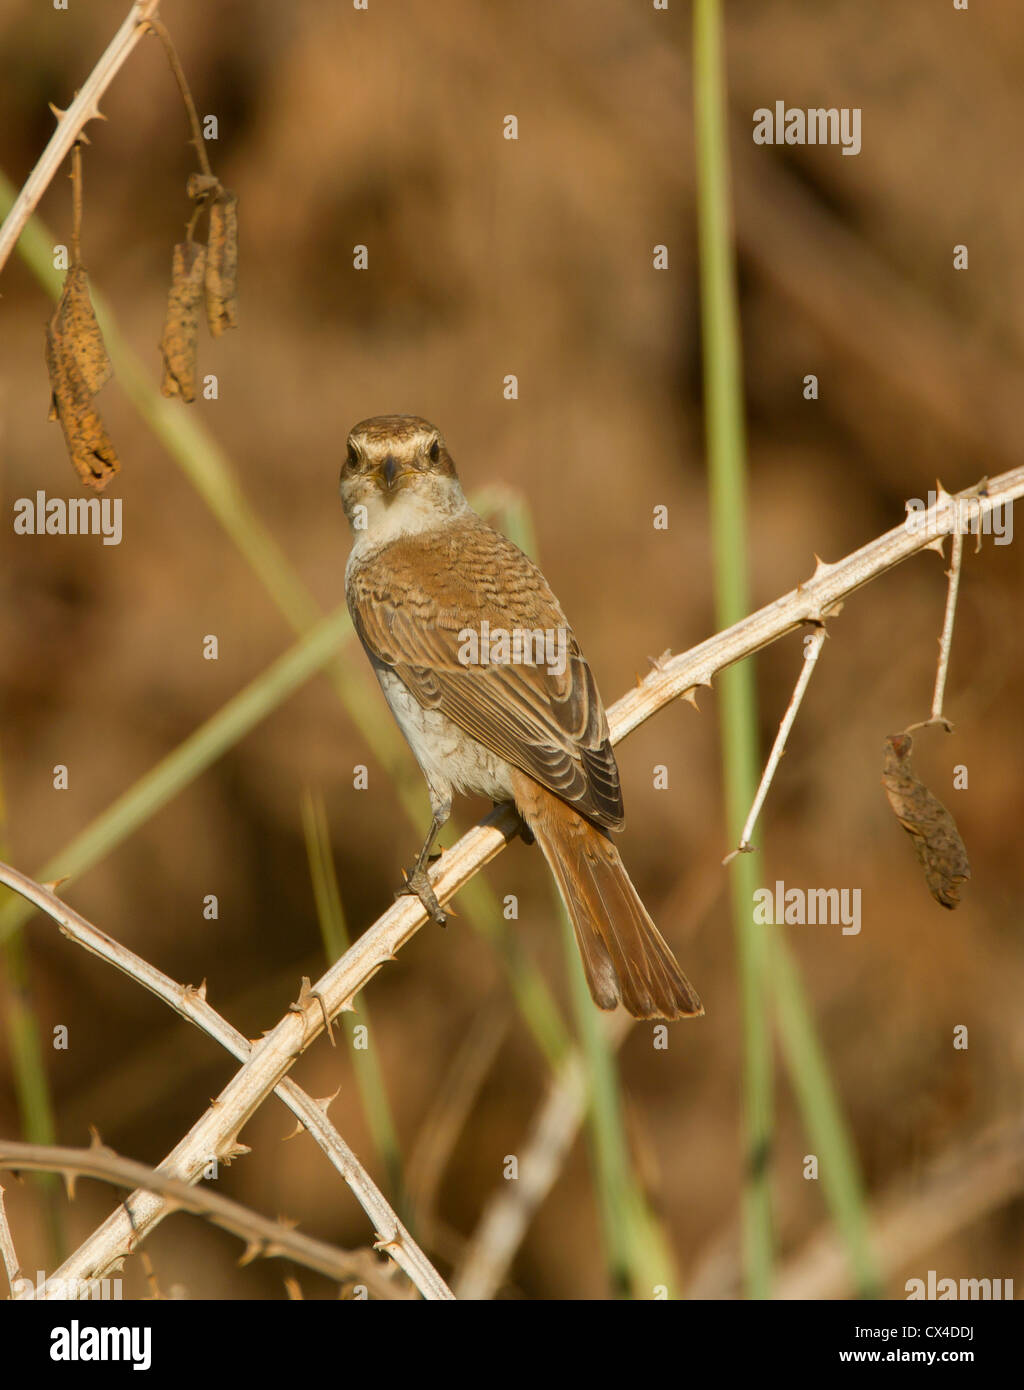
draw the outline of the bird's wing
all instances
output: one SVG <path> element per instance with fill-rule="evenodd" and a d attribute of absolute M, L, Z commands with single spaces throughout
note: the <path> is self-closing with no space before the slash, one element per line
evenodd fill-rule
<path fill-rule="evenodd" d="M 424 708 L 440 710 L 467 733 L 600 825 L 617 829 L 623 822 L 621 791 L 604 710 L 590 669 L 542 573 L 514 544 L 476 518 L 442 530 L 399 538 L 349 569 L 348 602 L 357 631 L 368 652 L 395 670 Z M 539 630 L 565 633 L 565 667 L 560 673 L 543 664 L 474 664 L 467 660 L 467 632 L 479 633 L 485 620 L 490 631 Z"/>

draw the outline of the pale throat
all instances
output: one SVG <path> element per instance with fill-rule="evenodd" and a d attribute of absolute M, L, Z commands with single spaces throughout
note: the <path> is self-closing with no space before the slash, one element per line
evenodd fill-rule
<path fill-rule="evenodd" d="M 400 538 L 441 528 L 454 519 L 471 510 L 457 479 L 453 478 L 432 477 L 418 482 L 416 486 L 406 486 L 393 498 L 388 500 L 376 489 L 358 499 L 365 508 L 365 526 L 356 523 L 364 514 L 354 511 L 349 518 L 354 540 L 352 555 L 362 555 Z"/>

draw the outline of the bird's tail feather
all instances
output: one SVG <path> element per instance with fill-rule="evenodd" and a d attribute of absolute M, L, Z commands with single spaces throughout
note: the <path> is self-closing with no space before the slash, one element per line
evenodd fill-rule
<path fill-rule="evenodd" d="M 552 870 L 572 922 L 592 997 L 601 1009 L 614 1009 L 620 1002 L 635 1018 L 667 1020 L 704 1013 L 698 996 L 643 905 L 607 832 L 593 825 L 567 804 L 521 774 L 517 775 L 516 800 Z"/>

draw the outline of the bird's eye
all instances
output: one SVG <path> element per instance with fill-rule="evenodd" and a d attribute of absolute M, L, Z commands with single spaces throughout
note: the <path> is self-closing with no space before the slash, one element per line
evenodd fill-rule
<path fill-rule="evenodd" d="M 434 463 L 438 462 L 440 453 L 440 442 L 436 437 L 429 447 L 428 454 L 429 459 Z"/>
<path fill-rule="evenodd" d="M 359 457 L 355 445 L 349 442 L 347 452 L 347 466 L 351 469 L 358 467 Z"/>

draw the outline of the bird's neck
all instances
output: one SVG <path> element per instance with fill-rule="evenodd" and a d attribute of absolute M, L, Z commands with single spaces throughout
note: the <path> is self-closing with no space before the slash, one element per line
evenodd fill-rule
<path fill-rule="evenodd" d="M 474 515 L 456 478 L 430 478 L 428 486 L 407 487 L 390 499 L 381 496 L 370 499 L 361 512 L 357 511 L 350 519 L 354 538 L 352 558 L 361 558 L 397 540 L 443 528 L 460 519 Z"/>

